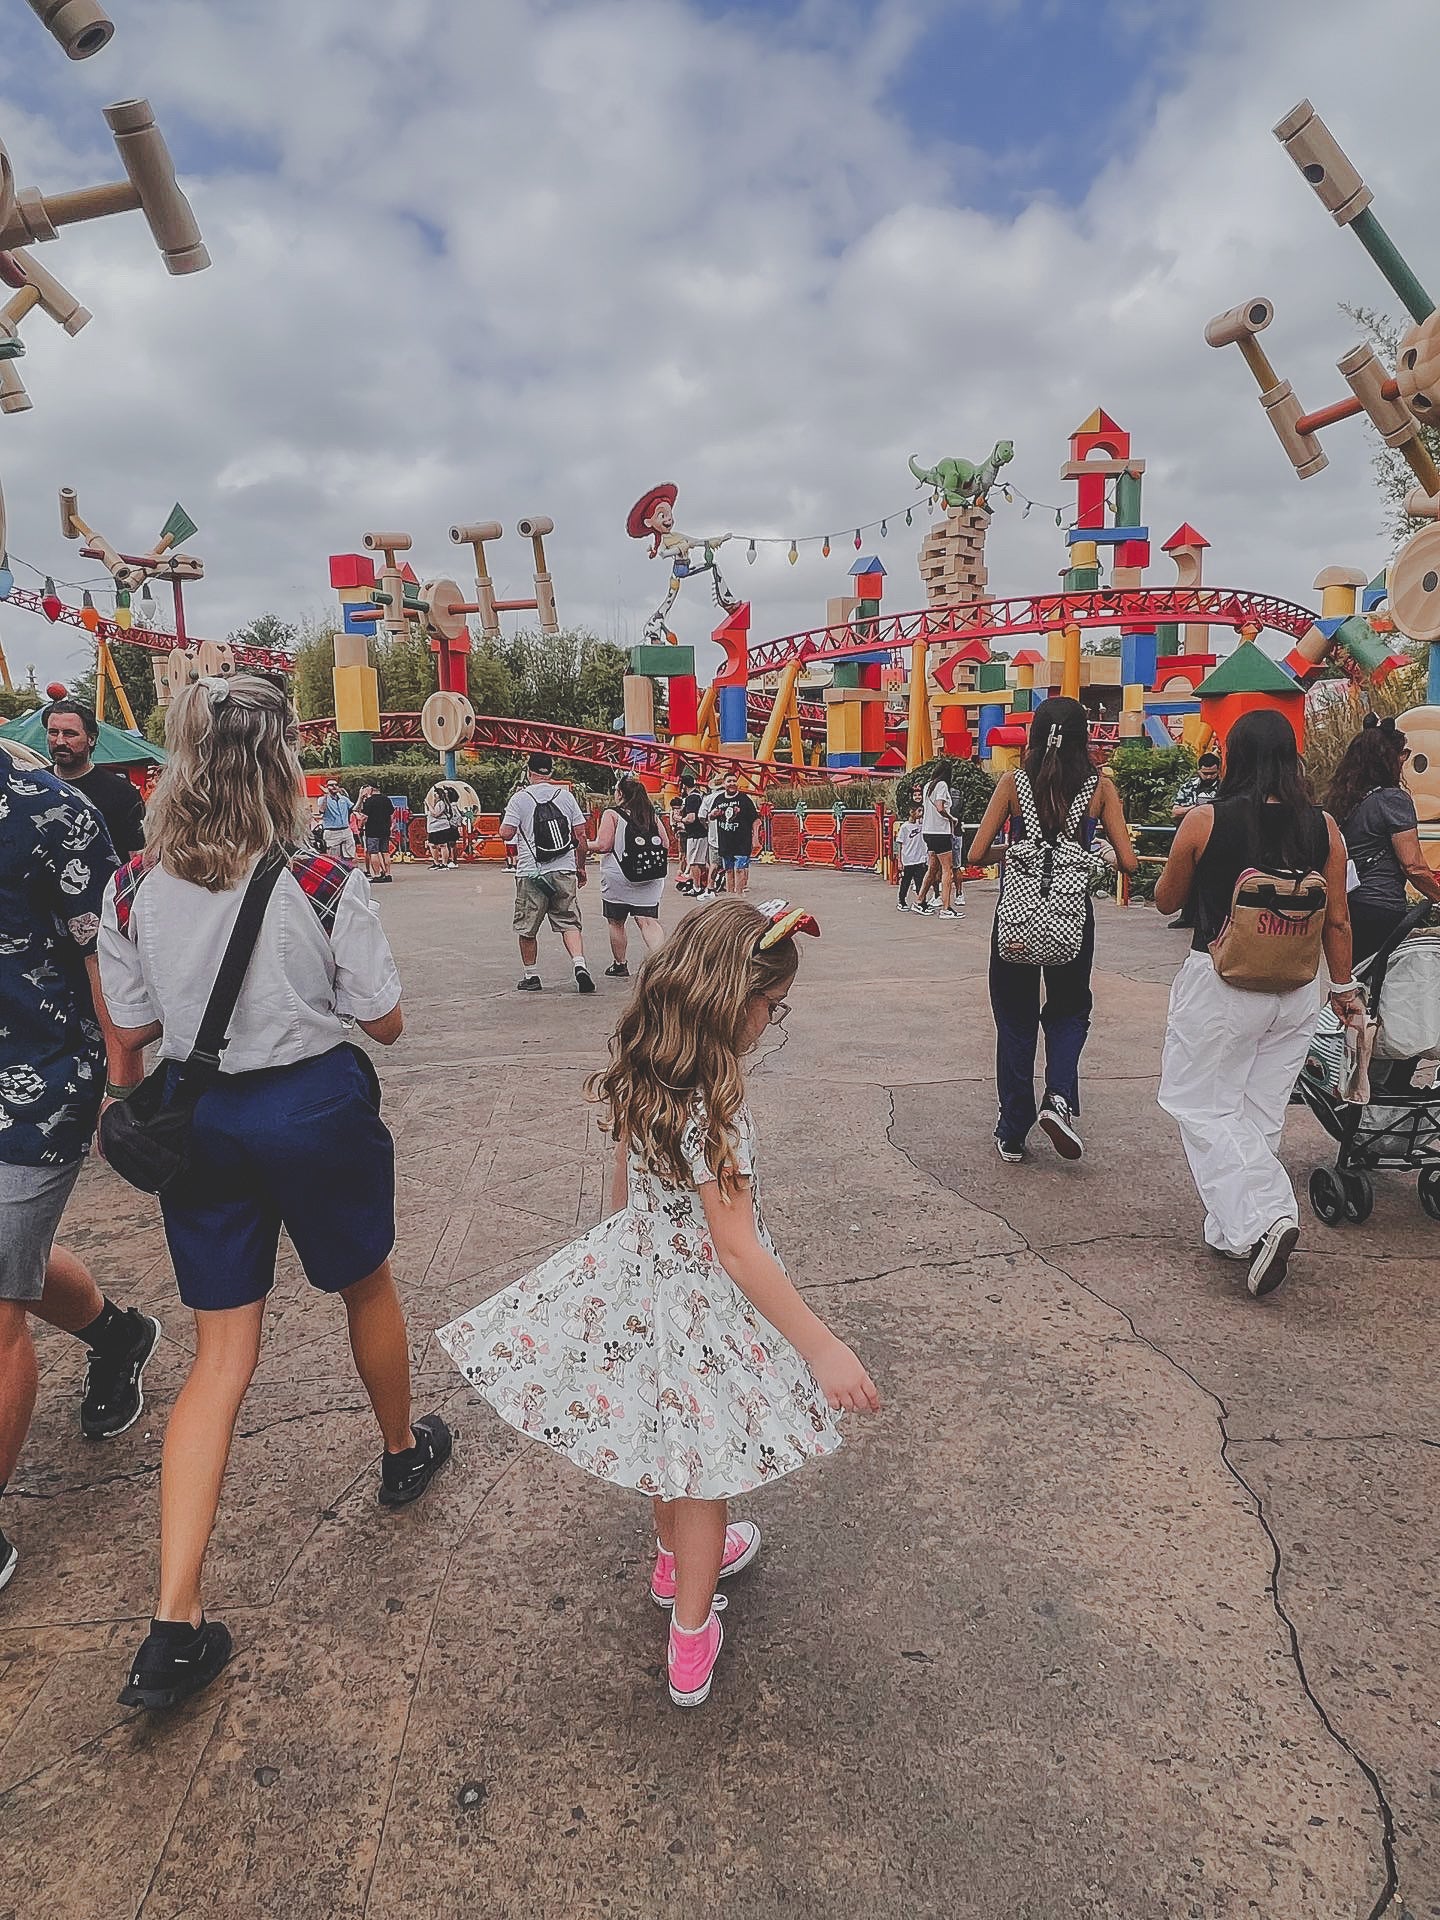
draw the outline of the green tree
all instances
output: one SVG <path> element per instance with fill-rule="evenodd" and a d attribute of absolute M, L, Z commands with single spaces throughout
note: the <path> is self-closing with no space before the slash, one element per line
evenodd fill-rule
<path fill-rule="evenodd" d="M 578 692 L 581 715 L 578 725 L 608 731 L 623 710 L 623 681 L 629 667 L 628 655 L 625 650 L 592 634 L 581 635 Z M 656 718 L 661 719 L 664 711 L 663 686 L 656 685 Z"/>
<path fill-rule="evenodd" d="M 225 636 L 233 646 L 249 646 L 288 651 L 295 643 L 299 634 L 296 625 L 285 621 L 275 612 L 265 612 Z M 328 623 L 312 620 L 305 623 L 307 631 L 325 623 L 328 632 Z"/>
<path fill-rule="evenodd" d="M 1376 480 L 1387 507 L 1382 530 L 1397 545 L 1424 523 L 1405 513 L 1405 498 L 1418 484 L 1401 452 L 1382 443 L 1377 444 L 1373 464 Z M 1362 328 L 1387 369 L 1394 369 L 1402 335 L 1408 330 L 1409 322 L 1399 324 L 1389 315 L 1370 308 L 1342 303 L 1341 310 Z M 1440 427 L 1422 424 L 1419 428 L 1420 437 L 1433 459 L 1440 463 Z"/>
<path fill-rule="evenodd" d="M 332 673 L 334 666 L 333 628 L 329 622 L 316 618 L 291 629 L 294 664 L 291 691 L 298 717 L 306 720 L 333 716 L 335 708 Z M 274 644 L 267 641 L 256 644 Z"/>
<path fill-rule="evenodd" d="M 143 732 L 157 703 L 151 651 L 139 646 L 117 642 L 110 646 L 110 655 L 128 699 L 138 728 Z M 97 667 L 93 666 L 72 688 L 73 696 L 91 706 L 96 707 Z M 113 688 L 107 684 L 105 718 L 109 724 L 122 725 L 124 721 L 117 708 Z"/>
<path fill-rule="evenodd" d="M 377 640 L 372 649 L 379 680 L 381 710 L 387 712 L 418 712 L 437 685 L 435 658 L 426 641 L 408 637 L 403 640 Z"/>
<path fill-rule="evenodd" d="M 514 676 L 502 650 L 493 641 L 483 641 L 473 648 L 468 658 L 467 677 L 469 696 L 477 713 L 500 717 L 514 714 L 517 691 Z"/>
<path fill-rule="evenodd" d="M 43 703 L 37 690 L 32 685 L 13 690 L 0 688 L 0 720 L 8 721 L 34 709 Z"/>
<path fill-rule="evenodd" d="M 1120 634 L 1110 634 L 1096 640 L 1086 639 L 1082 644 L 1082 654 L 1094 657 L 1120 657 L 1122 650 L 1122 640 Z"/>

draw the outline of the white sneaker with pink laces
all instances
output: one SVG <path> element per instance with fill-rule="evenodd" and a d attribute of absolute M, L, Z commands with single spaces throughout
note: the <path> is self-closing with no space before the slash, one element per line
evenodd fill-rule
<path fill-rule="evenodd" d="M 706 1701 L 710 1693 L 714 1670 L 723 1641 L 723 1628 L 714 1610 L 700 1629 L 684 1630 L 672 1617 L 669 1636 L 668 1667 L 669 1688 L 672 1702 L 682 1708 L 697 1707 Z"/>
<path fill-rule="evenodd" d="M 744 1521 L 728 1526 L 719 1578 L 725 1579 L 749 1566 L 758 1554 L 761 1542 L 760 1531 L 755 1522 Z M 673 1608 L 676 1591 L 676 1568 L 674 1556 L 659 1547 L 650 1585 L 651 1600 L 664 1609 Z"/>

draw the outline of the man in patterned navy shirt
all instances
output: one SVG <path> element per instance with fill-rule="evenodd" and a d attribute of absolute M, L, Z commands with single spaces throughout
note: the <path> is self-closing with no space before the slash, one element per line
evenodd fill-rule
<path fill-rule="evenodd" d="M 36 1395 L 37 1365 L 26 1314 L 33 1313 L 84 1341 L 90 1352 L 80 1423 L 87 1438 L 110 1438 L 133 1425 L 143 1407 L 142 1374 L 160 1336 L 159 1323 L 133 1309 L 121 1311 L 103 1296 L 83 1264 L 53 1241 L 87 1149 L 106 1082 L 107 1048 L 95 1013 L 96 945 L 102 896 L 117 863 L 103 821 L 90 802 L 47 771 L 21 767 L 0 742 L 0 1492 L 13 1470 L 26 1435 Z M 17 1550 L 0 1530 L 0 1588 L 15 1572 Z"/>

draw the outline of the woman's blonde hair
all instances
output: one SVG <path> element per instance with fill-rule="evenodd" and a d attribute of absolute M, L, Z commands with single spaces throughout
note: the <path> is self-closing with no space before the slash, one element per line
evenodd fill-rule
<path fill-rule="evenodd" d="M 272 681 L 241 673 L 227 680 L 207 676 L 188 686 L 168 705 L 164 739 L 169 756 L 146 813 L 146 856 L 180 878 L 216 893 L 234 888 L 254 858 L 276 843 L 288 851 L 301 842 L 308 831 L 309 807 L 295 745 L 295 723 L 288 698 Z"/>
<path fill-rule="evenodd" d="M 610 1042 L 610 1066 L 587 1083 L 590 1095 L 607 1102 L 609 1129 L 627 1141 L 651 1170 L 672 1184 L 684 1186 L 692 1179 L 681 1141 L 699 1103 L 703 1104 L 704 1159 L 727 1196 L 740 1178 L 734 1145 L 734 1123 L 744 1097 L 742 1065 L 743 1028 L 755 995 L 784 993 L 798 970 L 799 955 L 793 938 L 757 952 L 758 941 L 771 922 L 757 907 L 737 898 L 719 901 L 684 919 L 668 941 L 647 956 L 637 977 L 634 995 Z"/>

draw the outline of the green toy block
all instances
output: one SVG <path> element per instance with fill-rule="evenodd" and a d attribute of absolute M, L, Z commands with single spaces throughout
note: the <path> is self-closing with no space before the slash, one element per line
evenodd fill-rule
<path fill-rule="evenodd" d="M 840 661 L 834 665 L 832 684 L 837 687 L 855 688 L 862 685 L 860 664 L 852 661 Z"/>
<path fill-rule="evenodd" d="M 630 671 L 634 674 L 663 679 L 673 677 L 695 677 L 695 648 L 690 645 L 637 645 L 630 650 Z"/>
<path fill-rule="evenodd" d="M 1169 623 L 1162 623 L 1156 627 L 1157 658 L 1167 658 L 1181 653 L 1179 624 Z"/>
<path fill-rule="evenodd" d="M 1100 580 L 1100 569 L 1096 567 L 1077 567 L 1067 570 L 1063 578 L 1063 590 L 1067 592 L 1093 592 L 1099 590 Z"/>
<path fill-rule="evenodd" d="M 338 735 L 341 765 L 347 767 L 351 766 L 372 765 L 375 757 L 373 740 L 370 734 L 342 732 Z"/>
<path fill-rule="evenodd" d="M 976 691 L 984 692 L 1005 690 L 1007 686 L 1007 663 L 1003 661 L 994 661 L 978 665 L 976 683 Z"/>

